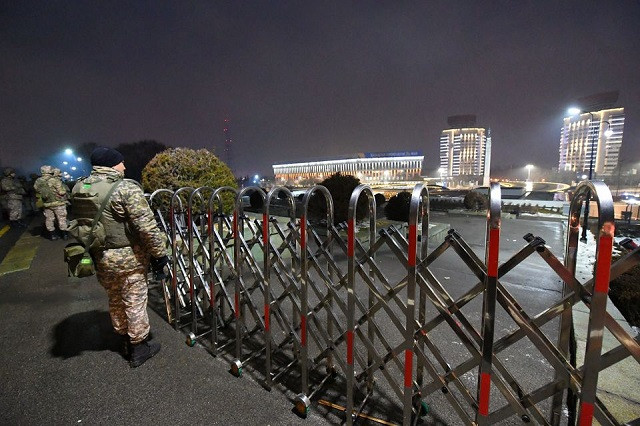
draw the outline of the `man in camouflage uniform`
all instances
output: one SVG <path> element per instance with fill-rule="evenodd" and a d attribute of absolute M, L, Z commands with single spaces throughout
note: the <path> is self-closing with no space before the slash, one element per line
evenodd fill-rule
<path fill-rule="evenodd" d="M 26 227 L 26 224 L 22 220 L 22 199 L 26 192 L 20 182 L 16 178 L 15 170 L 11 168 L 5 168 L 4 172 L 4 176 L 0 182 L 0 186 L 6 203 L 10 222 L 13 227 Z"/>
<path fill-rule="evenodd" d="M 106 233 L 105 247 L 93 252 L 99 282 L 106 289 L 109 300 L 109 309 L 113 327 L 126 343 L 130 366 L 137 367 L 156 354 L 160 349 L 160 344 L 149 339 L 150 326 L 147 311 L 148 290 L 147 283 L 147 272 L 150 259 L 154 272 L 160 272 L 168 262 L 165 236 L 158 228 L 153 214 L 138 183 L 128 179 L 123 180 L 125 168 L 122 154 L 112 148 L 98 147 L 91 154 L 92 171 L 89 177 L 79 180 L 73 189 L 71 198 L 75 213 L 79 198 L 78 191 L 96 190 L 100 205 L 113 185 L 121 181 L 110 197 L 100 219 Z M 99 205 L 95 205 L 95 212 L 99 211 Z"/>
<path fill-rule="evenodd" d="M 57 240 L 55 221 L 57 220 L 59 230 L 66 241 L 67 237 L 67 213 L 68 189 L 66 185 L 62 182 L 60 177 L 55 175 L 55 170 L 52 166 L 44 165 L 40 168 L 42 176 L 35 181 L 34 188 L 37 193 L 40 197 L 43 203 L 43 211 L 45 218 L 45 225 L 47 233 L 47 237 L 52 240 Z"/>

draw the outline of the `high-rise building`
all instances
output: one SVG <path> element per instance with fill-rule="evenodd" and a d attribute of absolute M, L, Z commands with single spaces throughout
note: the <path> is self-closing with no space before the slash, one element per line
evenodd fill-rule
<path fill-rule="evenodd" d="M 448 117 L 449 128 L 442 131 L 440 142 L 440 171 L 449 186 L 481 184 L 485 186 L 489 186 L 491 147 L 491 141 L 490 130 L 476 126 L 476 115 L 459 115 Z"/>
<path fill-rule="evenodd" d="M 618 92 L 607 92 L 580 99 L 578 103 L 582 111 L 572 116 L 565 117 L 561 133 L 559 153 L 559 171 L 571 171 L 588 176 L 591 169 L 592 178 L 611 176 L 618 164 L 620 148 L 622 144 L 624 123 L 624 108 L 620 107 L 616 108 L 612 107 L 618 99 Z"/>

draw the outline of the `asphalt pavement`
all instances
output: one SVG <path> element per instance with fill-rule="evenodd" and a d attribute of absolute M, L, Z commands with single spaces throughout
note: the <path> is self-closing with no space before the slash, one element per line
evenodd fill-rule
<path fill-rule="evenodd" d="M 37 244 L 33 259 L 25 269 L 0 275 L 0 334 L 4 347 L 0 354 L 0 424 L 187 424 L 292 425 L 339 424 L 342 420 L 339 409 L 314 405 L 305 421 L 292 412 L 292 400 L 297 390 L 279 385 L 268 391 L 263 387 L 259 371 L 250 372 L 238 378 L 229 373 L 228 356 L 215 357 L 198 345 L 192 348 L 185 345 L 183 334 L 174 330 L 159 313 L 149 309 L 153 337 L 162 343 L 162 352 L 139 368 L 131 369 L 119 353 L 119 342 L 111 329 L 105 292 L 94 277 L 80 279 L 67 277 L 61 251 L 67 242 L 45 240 L 39 237 L 41 219 L 35 219 L 27 231 L 11 230 L 0 237 L 0 253 L 4 260 L 16 246 Z M 561 297 L 561 282 L 538 256 L 532 256 L 500 280 L 531 316 L 545 309 Z M 526 244 L 522 237 L 529 232 L 544 239 L 558 257 L 563 253 L 564 235 L 562 222 L 503 220 L 500 253 L 500 264 Z M 528 391 L 549 379 L 553 371 L 531 344 L 524 341 L 504 352 L 501 359 Z M 432 265 L 433 272 L 455 298 L 476 281 L 453 253 L 446 253 Z M 482 259 L 484 250 L 485 220 L 481 217 L 450 216 L 434 214 L 431 220 L 448 224 L 460 233 Z M 439 392 L 430 399 L 431 413 L 424 420 L 425 424 L 459 424 L 460 420 Z M 448 329 L 436 329 L 443 353 L 458 354 L 460 348 Z M 514 329 L 513 322 L 503 313 L 496 317 L 497 338 Z M 382 268 L 396 261 L 391 254 L 381 253 L 377 260 Z M 473 301 L 465 311 L 471 318 L 480 311 L 480 301 Z M 553 342 L 558 324 L 552 321 L 545 328 Z M 501 424 L 523 424 L 519 418 L 512 417 Z M 541 411 L 548 411 L 548 404 L 541 404 Z M 397 420 L 397 412 L 385 417 Z M 360 419 L 364 424 L 372 420 Z M 323 398 L 331 401 L 328 393 Z"/>

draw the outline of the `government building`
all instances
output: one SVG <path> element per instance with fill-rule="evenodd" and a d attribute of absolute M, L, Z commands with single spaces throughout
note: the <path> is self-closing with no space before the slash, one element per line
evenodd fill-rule
<path fill-rule="evenodd" d="M 569 112 L 574 114 L 564 118 L 560 141 L 559 156 L 559 171 L 574 171 L 579 179 L 584 175 L 588 177 L 591 170 L 591 178 L 611 176 L 618 164 L 620 151 L 622 143 L 625 114 L 623 108 L 614 106 L 618 98 L 618 92 L 606 92 L 579 99 L 577 104 L 581 107 Z"/>
<path fill-rule="evenodd" d="M 272 165 L 277 185 L 307 185 L 314 182 L 319 182 L 336 173 L 348 174 L 357 177 L 362 183 L 367 184 L 387 183 L 420 180 L 424 157 L 421 151 L 404 151 L 398 152 L 360 153 L 348 158 Z"/>

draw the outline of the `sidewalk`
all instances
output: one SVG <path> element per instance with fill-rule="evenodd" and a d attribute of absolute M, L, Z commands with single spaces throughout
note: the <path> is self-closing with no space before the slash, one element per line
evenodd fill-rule
<path fill-rule="evenodd" d="M 66 266 L 62 260 L 62 249 L 67 242 L 42 240 L 29 269 L 0 276 L 0 310 L 3 319 L 0 325 L 0 337 L 5 347 L 0 354 L 0 424 L 151 424 L 298 425 L 303 421 L 291 412 L 293 404 L 281 390 L 265 391 L 248 373 L 238 379 L 228 372 L 228 362 L 213 357 L 202 348 L 185 346 L 183 335 L 177 333 L 150 308 L 149 314 L 154 337 L 162 343 L 162 351 L 138 369 L 131 369 L 118 353 L 119 343 L 111 331 L 106 294 L 94 277 L 84 279 L 66 278 Z M 311 412 L 303 424 L 319 425 L 329 423 L 316 412 Z M 40 232 L 32 226 L 20 239 L 38 238 L 30 234 Z"/>
<path fill-rule="evenodd" d="M 631 419 L 640 419 L 640 376 L 640 365 L 630 356 L 622 361 L 599 373 L 597 397 L 601 399 L 610 411 L 616 418 Z M 593 265 L 595 261 L 595 252 L 596 242 L 590 231 L 586 243 L 580 242 L 578 248 L 579 260 L 577 264 L 577 275 L 581 283 L 591 279 Z M 586 337 L 589 321 L 589 310 L 583 303 L 579 303 L 574 306 L 573 313 L 573 318 L 577 341 L 577 358 L 580 366 L 584 358 L 586 343 Z M 626 320 L 612 302 L 608 300 L 607 311 L 623 328 L 632 337 L 636 337 L 637 331 L 633 330 Z M 620 345 L 618 341 L 605 327 L 603 339 L 602 354 Z"/>

